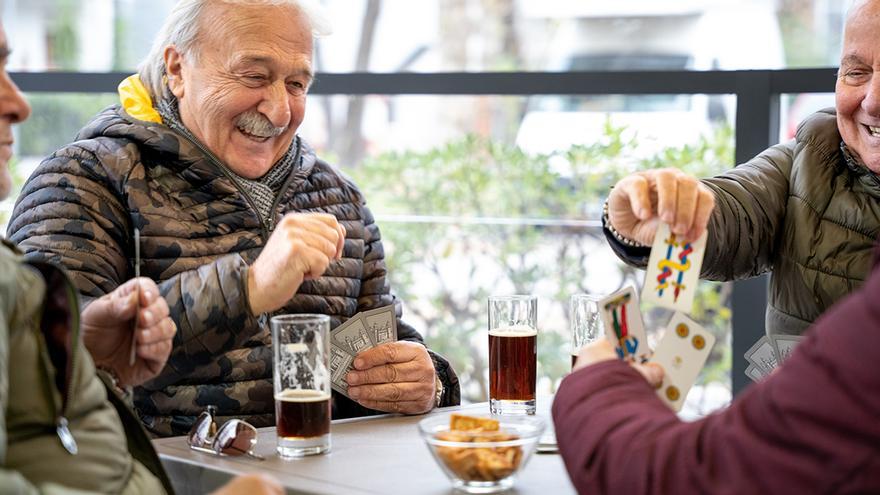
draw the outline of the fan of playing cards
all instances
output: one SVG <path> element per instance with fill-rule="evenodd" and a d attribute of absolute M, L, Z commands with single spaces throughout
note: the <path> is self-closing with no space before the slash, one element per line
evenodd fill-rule
<path fill-rule="evenodd" d="M 773 335 L 769 337 L 765 336 L 760 339 L 745 353 L 745 357 L 750 363 L 745 373 L 748 377 L 754 381 L 758 381 L 769 374 L 789 357 L 793 351 L 796 345 L 802 341 L 804 337 L 800 336 L 786 335 Z"/>
<path fill-rule="evenodd" d="M 397 341 L 398 336 L 394 305 L 358 313 L 330 332 L 330 359 L 331 385 L 332 389 L 348 397 L 348 383 L 344 380 L 347 373 L 352 370 L 355 357 L 361 351 L 386 343 Z"/>
<path fill-rule="evenodd" d="M 632 287 L 625 288 L 599 301 L 599 308 L 607 337 L 613 342 L 618 358 L 640 363 L 653 362 L 660 364 L 665 372 L 663 383 L 657 392 L 660 398 L 676 411 L 680 410 L 689 391 L 706 361 L 715 342 L 713 335 L 681 313 L 691 311 L 706 243 L 705 232 L 696 242 L 684 242 L 669 230 L 668 225 L 660 223 L 651 252 L 642 295 L 643 299 L 676 311 L 666 328 L 663 338 L 653 353 L 646 343 L 646 334 L 639 306 L 639 298 Z"/>

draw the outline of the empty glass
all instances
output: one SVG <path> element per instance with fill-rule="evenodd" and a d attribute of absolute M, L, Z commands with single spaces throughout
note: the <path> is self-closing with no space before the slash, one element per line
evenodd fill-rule
<path fill-rule="evenodd" d="M 599 296 L 587 294 L 576 294 L 571 296 L 570 303 L 571 347 L 571 365 L 573 369 L 577 357 L 583 347 L 588 344 L 596 341 L 602 333 L 602 324 L 598 304 L 603 296 Z"/>

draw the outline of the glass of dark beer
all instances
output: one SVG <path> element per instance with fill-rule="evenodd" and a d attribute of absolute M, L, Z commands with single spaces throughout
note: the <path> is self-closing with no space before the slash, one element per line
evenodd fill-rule
<path fill-rule="evenodd" d="M 570 301 L 571 350 L 571 366 L 574 367 L 577 357 L 584 346 L 597 340 L 602 332 L 602 325 L 598 303 L 603 296 L 592 295 L 588 294 L 576 294 L 571 296 Z"/>
<path fill-rule="evenodd" d="M 301 314 L 276 316 L 271 319 L 272 340 L 274 360 L 274 392 L 277 434 L 277 451 L 283 459 L 324 453 L 330 450 L 331 386 L 328 362 L 329 354 L 329 317 L 324 315 Z"/>
<path fill-rule="evenodd" d="M 494 414 L 535 414 L 536 406 L 537 316 L 537 297 L 528 295 L 514 295 L 512 296 L 493 296 L 489 298 L 489 339 L 490 411 Z"/>

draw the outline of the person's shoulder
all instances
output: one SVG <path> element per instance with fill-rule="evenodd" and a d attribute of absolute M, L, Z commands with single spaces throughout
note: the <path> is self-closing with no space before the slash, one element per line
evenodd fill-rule
<path fill-rule="evenodd" d="M 14 244 L 4 238 L 0 238 L 0 307 L 2 311 L 8 314 L 22 295 L 22 289 L 31 290 L 34 281 L 32 272 L 25 263 L 23 256 Z"/>
<path fill-rule="evenodd" d="M 812 114 L 803 120 L 798 126 L 795 138 L 798 143 L 828 147 L 835 149 L 840 145 L 841 137 L 837 126 L 836 113 L 835 108 L 827 108 Z"/>
<path fill-rule="evenodd" d="M 13 268 L 20 264 L 22 259 L 20 252 L 12 242 L 4 238 L 0 237 L 0 277 L 4 278 L 13 272 Z"/>
<path fill-rule="evenodd" d="M 304 141 L 301 141 L 304 163 L 308 165 L 310 169 L 310 174 L 314 180 L 322 182 L 326 185 L 340 188 L 348 194 L 359 201 L 363 199 L 363 195 L 360 189 L 352 178 L 340 169 L 338 165 L 329 162 L 317 156 L 316 152 Z"/>
<path fill-rule="evenodd" d="M 53 171 L 60 166 L 78 175 L 95 174 L 103 175 L 99 169 L 103 169 L 111 176 L 124 176 L 136 164 L 141 161 L 142 147 L 165 143 L 169 139 L 162 139 L 161 134 L 169 134 L 173 132 L 161 125 L 151 125 L 131 118 L 117 105 L 112 105 L 99 112 L 78 132 L 73 141 L 59 148 L 44 160 L 38 171 L 48 168 Z M 180 147 L 176 142 L 164 146 L 176 150 Z"/>

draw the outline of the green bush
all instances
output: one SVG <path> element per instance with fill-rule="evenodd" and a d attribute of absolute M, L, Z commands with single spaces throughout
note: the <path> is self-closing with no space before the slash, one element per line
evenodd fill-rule
<path fill-rule="evenodd" d="M 426 152 L 392 152 L 369 158 L 351 174 L 367 196 L 374 212 L 380 215 L 411 215 L 449 217 L 437 222 L 382 220 L 393 290 L 407 303 L 410 318 L 424 324 L 423 331 L 432 348 L 449 358 L 463 380 L 463 396 L 470 401 L 485 401 L 487 358 L 484 348 L 487 296 L 500 290 L 510 293 L 544 293 L 551 304 L 551 316 L 539 322 L 539 374 L 554 384 L 569 371 L 567 304 L 569 295 L 587 291 L 592 256 L 605 239 L 598 227 L 561 226 L 539 220 L 598 220 L 608 189 L 623 176 L 637 169 L 674 166 L 699 176 L 707 176 L 729 167 L 733 161 L 733 141 L 730 127 L 720 127 L 714 135 L 700 138 L 695 145 L 664 149 L 649 158 L 639 157 L 636 139 L 624 139 L 624 129 L 607 126 L 597 143 L 550 155 L 530 155 L 515 147 L 470 136 Z M 727 336 L 730 317 L 727 285 L 702 283 L 694 316 L 720 337 L 706 372 L 707 379 L 728 381 L 730 365 Z M 621 281 L 642 282 L 643 273 L 620 264 Z"/>

